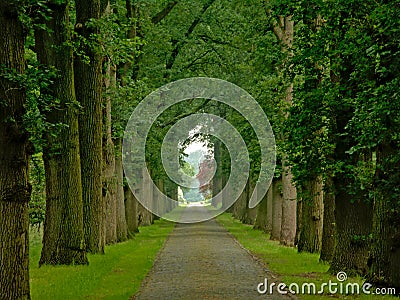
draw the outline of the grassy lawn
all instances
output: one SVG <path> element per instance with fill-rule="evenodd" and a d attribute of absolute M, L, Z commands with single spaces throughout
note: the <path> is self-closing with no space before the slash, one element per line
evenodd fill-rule
<path fill-rule="evenodd" d="M 269 235 L 266 234 L 259 230 L 254 230 L 252 226 L 243 224 L 239 221 L 232 218 L 231 214 L 225 213 L 218 216 L 217 220 L 234 235 L 239 242 L 256 256 L 265 262 L 273 273 L 277 275 L 277 281 L 283 282 L 287 285 L 293 283 L 297 283 L 301 289 L 303 283 L 315 283 L 318 292 L 320 286 L 324 283 L 333 282 L 339 283 L 336 277 L 327 273 L 329 266 L 326 264 L 319 263 L 319 254 L 298 253 L 297 249 L 281 246 L 278 242 L 269 240 Z M 297 295 L 301 299 L 326 299 L 330 298 L 351 299 L 399 299 L 394 297 L 377 295 L 364 295 L 325 294 L 323 295 Z M 363 278 L 349 278 L 343 283 L 358 283 L 361 287 L 363 283 Z M 328 291 L 327 287 L 324 291 Z M 343 289 L 345 292 L 345 285 Z"/>
<path fill-rule="evenodd" d="M 38 299 L 126 299 L 136 293 L 146 275 L 152 266 L 156 255 L 163 245 L 167 236 L 173 229 L 174 223 L 163 220 L 157 220 L 154 225 L 146 227 L 140 227 L 140 232 L 131 240 L 114 245 L 106 246 L 105 255 L 89 255 L 89 266 L 43 266 L 38 269 L 41 247 L 41 239 L 39 234 L 31 235 L 30 259 L 31 295 L 33 300 Z"/>

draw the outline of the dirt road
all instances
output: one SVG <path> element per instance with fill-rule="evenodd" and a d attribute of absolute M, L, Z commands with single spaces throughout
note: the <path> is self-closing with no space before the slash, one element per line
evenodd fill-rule
<path fill-rule="evenodd" d="M 258 293 L 257 288 L 258 284 L 268 278 L 268 282 L 274 281 L 267 269 L 257 261 L 214 219 L 209 221 L 191 224 L 176 224 L 175 228 L 167 240 L 165 246 L 160 252 L 152 269 L 138 292 L 133 298 L 138 300 L 151 299 L 197 300 L 202 299 L 241 299 L 245 300 L 254 299 L 290 299 L 280 295 L 275 291 L 273 295 Z M 198 207 L 186 208 L 180 219 L 188 218 L 193 219 L 193 214 L 201 220 L 208 211 L 204 208 Z"/>

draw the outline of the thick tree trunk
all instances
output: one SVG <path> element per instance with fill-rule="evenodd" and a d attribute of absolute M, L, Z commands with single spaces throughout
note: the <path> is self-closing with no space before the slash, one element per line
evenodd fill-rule
<path fill-rule="evenodd" d="M 22 127 L 26 98 L 25 90 L 15 82 L 0 75 L 0 242 L 0 299 L 30 299 L 29 278 L 29 227 L 28 206 L 31 190 L 28 180 L 28 164 L 32 149 L 29 149 L 28 137 Z M 16 9 L 13 5 L 13 1 L 1 1 L 0 6 L 0 64 L 3 70 L 10 72 L 14 71 L 18 75 L 23 74 L 25 68 L 24 53 L 25 31 L 21 23 Z"/>
<path fill-rule="evenodd" d="M 302 211 L 301 216 L 302 220 L 301 222 L 302 226 L 300 236 L 298 243 L 298 251 L 301 252 L 303 251 L 313 253 L 320 252 L 322 243 L 323 217 L 323 185 L 321 176 L 309 181 L 304 188 L 302 195 Z"/>
<path fill-rule="evenodd" d="M 277 180 L 272 181 L 272 191 L 273 195 L 272 206 L 272 221 L 271 240 L 279 240 L 281 235 L 282 219 L 282 204 L 283 200 L 282 195 L 282 183 L 281 179 Z"/>
<path fill-rule="evenodd" d="M 328 176 L 325 182 L 324 187 L 324 207 L 323 226 L 322 243 L 321 250 L 320 261 L 325 262 L 331 262 L 333 257 L 335 245 L 336 235 L 335 207 L 335 196 L 333 190 L 333 182 L 331 176 Z"/>
<path fill-rule="evenodd" d="M 333 258 L 331 263 L 330 272 L 335 273 L 342 271 L 347 272 L 348 275 L 365 275 L 368 270 L 369 246 L 368 238 L 372 231 L 372 216 L 373 218 L 372 204 L 367 202 L 368 200 L 358 186 L 354 181 L 353 174 L 349 174 L 343 170 L 342 172 L 337 172 L 333 178 L 333 183 L 335 194 L 336 243 Z M 353 111 L 349 108 L 345 106 L 340 106 L 335 110 L 336 122 L 336 145 L 333 159 L 339 163 L 349 166 L 355 166 L 363 158 L 347 153 L 355 143 L 350 136 L 345 135 L 347 126 L 353 115 Z M 339 78 L 332 77 L 332 81 L 336 82 L 345 81 L 350 77 L 351 68 L 346 68 L 345 70 L 341 70 Z M 349 97 L 347 94 L 342 97 Z"/>
<path fill-rule="evenodd" d="M 347 191 L 340 189 L 336 196 L 336 214 L 337 242 L 335 246 L 334 256 L 331 263 L 330 272 L 335 273 L 343 271 L 349 275 L 365 275 L 368 269 L 367 263 L 369 255 L 369 243 L 367 239 L 371 232 L 372 228 L 372 207 L 370 203 L 366 203 L 363 199 L 354 200 L 354 195 L 349 194 Z M 344 186 L 336 180 L 335 186 L 340 187 Z"/>
<path fill-rule="evenodd" d="M 78 111 L 74 88 L 73 57 L 71 45 L 71 38 L 68 1 L 61 4 L 48 4 L 51 8 L 51 17 L 43 22 L 46 26 L 46 31 L 36 26 L 35 35 L 35 42 L 38 60 L 42 64 L 49 68 L 55 68 L 59 75 L 53 79 L 53 84 L 46 90 L 41 92 L 59 100 L 60 106 L 46 113 L 47 121 L 54 124 L 65 124 L 58 133 L 45 133 L 46 144 L 43 148 L 43 156 L 46 179 L 46 214 L 43 241 L 43 246 L 39 265 L 48 264 L 88 264 L 84 243 L 83 220 L 83 207 L 81 177 L 81 170 L 79 152 Z"/>
<path fill-rule="evenodd" d="M 367 278 L 369 282 L 382 286 L 400 289 L 400 212 L 400 205 L 393 189 L 400 185 L 400 180 L 399 175 L 400 166 L 399 162 L 395 163 L 395 158 L 398 154 L 398 149 L 394 149 L 389 142 L 379 146 L 377 152 L 376 195 L 374 204 L 373 229 L 373 237 L 371 251 L 371 268 Z"/>
<path fill-rule="evenodd" d="M 271 189 L 272 185 L 271 185 L 267 193 L 262 200 L 257 206 L 257 211 L 256 218 L 254 226 L 255 229 L 258 229 L 268 233 L 267 227 L 268 217 L 268 197 L 270 197 L 271 193 Z"/>
<path fill-rule="evenodd" d="M 75 0 L 76 8 L 76 24 L 75 29 L 82 38 L 86 40 L 86 44 L 81 46 L 86 57 L 80 55 L 76 57 L 74 66 L 75 68 L 75 84 L 76 96 L 82 107 L 82 112 L 79 118 L 79 132 L 81 156 L 82 180 L 84 208 L 84 222 L 85 242 L 88 251 L 94 253 L 104 253 L 105 237 L 105 205 L 102 193 L 102 58 L 97 45 L 96 35 L 99 33 L 97 28 L 93 25 L 89 26 L 88 23 L 91 19 L 100 19 L 100 0 Z M 89 62 L 85 61 L 87 58 Z"/>

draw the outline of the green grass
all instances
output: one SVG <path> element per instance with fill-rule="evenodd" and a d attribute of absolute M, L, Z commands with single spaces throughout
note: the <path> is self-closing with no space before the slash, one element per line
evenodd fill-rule
<path fill-rule="evenodd" d="M 243 224 L 239 221 L 232 218 L 231 214 L 225 213 L 218 216 L 217 220 L 234 235 L 237 240 L 247 249 L 267 264 L 269 269 L 278 277 L 277 280 L 286 284 L 297 283 L 300 287 L 304 283 L 314 283 L 318 289 L 322 283 L 328 283 L 328 281 L 337 282 L 336 276 L 328 274 L 329 265 L 320 263 L 318 254 L 302 253 L 298 253 L 297 249 L 288 247 L 281 246 L 278 242 L 270 240 L 268 235 L 259 230 L 253 229 L 253 226 Z M 399 299 L 391 296 L 365 295 L 341 295 L 337 294 L 333 295 L 326 294 L 322 295 L 297 295 L 301 299 L 326 299 L 330 298 L 349 299 Z M 349 278 L 345 283 L 358 283 L 362 286 L 363 278 Z"/>
<path fill-rule="evenodd" d="M 163 245 L 167 236 L 173 229 L 174 223 L 163 220 L 157 220 L 154 225 L 146 227 L 140 227 L 140 232 L 131 240 L 114 245 L 106 246 L 105 255 L 88 255 L 89 261 L 89 266 L 43 266 L 38 269 L 38 262 L 40 257 L 41 245 L 40 237 L 37 233 L 31 237 L 30 258 L 30 269 L 31 295 L 33 300 L 38 299 L 126 299 L 136 293 L 146 275 L 152 266 L 156 255 Z"/>

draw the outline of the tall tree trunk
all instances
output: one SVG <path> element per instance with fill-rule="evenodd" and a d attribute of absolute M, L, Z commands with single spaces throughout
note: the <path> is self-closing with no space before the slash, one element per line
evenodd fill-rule
<path fill-rule="evenodd" d="M 323 226 L 322 243 L 321 250 L 320 261 L 325 262 L 331 262 L 333 257 L 335 245 L 336 235 L 335 207 L 335 196 L 333 190 L 333 182 L 332 178 L 329 174 L 324 185 L 324 205 Z"/>
<path fill-rule="evenodd" d="M 333 258 L 331 263 L 330 272 L 335 273 L 342 271 L 346 272 L 350 275 L 365 275 L 368 270 L 369 244 L 367 237 L 371 234 L 372 228 L 372 204 L 368 203 L 361 191 L 355 187 L 353 178 L 349 175 L 345 173 L 339 173 L 333 179 L 333 181 L 336 193 L 335 198 L 335 214 L 337 238 Z M 336 142 L 335 157 L 337 161 L 343 161 L 347 164 L 355 165 L 359 158 L 350 157 L 347 151 L 351 146 L 350 138 L 344 138 L 339 134 L 344 132 L 348 121 L 350 112 L 344 110 L 337 113 L 336 121 L 339 135 Z"/>
<path fill-rule="evenodd" d="M 114 157 L 115 161 L 114 176 L 113 175 L 116 192 L 115 191 L 116 213 L 116 226 L 117 240 L 118 242 L 126 240 L 128 237 L 128 220 L 126 211 L 128 198 L 126 198 L 127 194 L 124 190 L 124 176 L 123 172 L 122 151 L 122 139 L 118 137 L 115 141 L 115 150 Z M 133 209 L 134 218 L 137 219 L 135 206 L 130 206 L 130 209 Z M 137 221 L 136 223 L 136 227 L 132 233 L 137 231 Z M 133 195 L 131 191 L 129 191 L 132 195 L 133 198 Z M 136 202 L 132 205 L 137 205 Z"/>
<path fill-rule="evenodd" d="M 104 253 L 105 237 L 105 205 L 102 193 L 102 76 L 102 57 L 98 48 L 97 35 L 99 34 L 97 26 L 87 24 L 93 19 L 100 19 L 100 0 L 75 0 L 76 8 L 76 24 L 75 28 L 79 35 L 86 41 L 81 47 L 85 57 L 82 55 L 77 56 L 75 60 L 75 84 L 76 96 L 82 107 L 82 112 L 79 118 L 79 133 L 81 157 L 82 179 L 84 210 L 84 229 L 86 246 L 88 251 L 94 253 Z M 85 61 L 88 58 L 89 62 Z"/>
<path fill-rule="evenodd" d="M 114 144 L 112 138 L 111 100 L 111 96 L 107 94 L 104 98 L 103 111 L 103 126 L 104 130 L 103 135 L 103 174 L 104 178 L 103 183 L 103 192 L 105 207 L 106 245 L 107 244 L 117 243 L 117 200 L 116 196 L 117 192 L 117 182 L 115 176 L 115 155 Z M 110 89 L 116 88 L 116 78 L 115 80 L 116 73 L 115 67 L 110 59 L 107 59 L 106 63 L 106 73 L 104 76 L 104 82 L 106 94 L 110 92 Z"/>
<path fill-rule="evenodd" d="M 39 265 L 46 264 L 88 264 L 84 243 L 83 220 L 83 208 L 80 159 L 79 154 L 78 107 L 74 90 L 73 55 L 71 46 L 71 38 L 68 0 L 64 3 L 52 3 L 48 4 L 51 9 L 51 14 L 48 19 L 43 21 L 47 29 L 37 26 L 35 30 L 35 42 L 38 61 L 48 68 L 55 68 L 58 74 L 49 88 L 41 92 L 59 100 L 60 106 L 46 113 L 47 121 L 53 124 L 65 124 L 57 134 L 51 133 L 45 133 L 45 145 L 43 149 L 43 156 L 46 179 L 46 215 L 44 229 L 43 246 Z"/>
<path fill-rule="evenodd" d="M 388 141 L 378 147 L 377 153 L 376 190 L 376 195 L 374 203 L 373 228 L 371 254 L 371 268 L 368 277 L 368 281 L 377 285 L 400 289 L 400 275 L 399 271 L 400 265 L 400 207 L 397 194 L 392 190 L 400 185 L 400 179 L 399 175 L 400 165 L 399 160 L 395 158 L 398 156 L 399 148 L 395 149 Z"/>
<path fill-rule="evenodd" d="M 272 193 L 273 197 L 272 204 L 272 220 L 271 237 L 270 235 L 271 240 L 279 240 L 281 235 L 282 217 L 282 201 L 283 201 L 281 188 L 282 190 L 282 180 L 280 179 L 278 180 L 273 180 L 272 185 Z"/>
<path fill-rule="evenodd" d="M 313 253 L 320 252 L 322 241 L 323 219 L 323 188 L 322 179 L 320 176 L 316 178 L 308 181 L 302 194 L 302 210 L 301 217 L 302 219 L 301 224 L 302 224 L 300 236 L 298 243 L 298 251 L 301 252 L 303 251 Z"/>
<path fill-rule="evenodd" d="M 26 94 L 24 89 L 17 81 L 13 81 L 0 75 L 0 242 L 0 299 L 30 299 L 29 276 L 29 228 L 28 205 L 31 191 L 31 187 L 28 182 L 28 163 L 32 151 L 29 147 L 28 137 L 22 126 L 23 117 L 25 113 Z M 10 72 L 14 71 L 16 76 L 25 72 L 24 47 L 26 33 L 19 19 L 17 8 L 13 6 L 14 1 L 1 1 L 0 6 L 0 64 L 3 70 Z"/>
<path fill-rule="evenodd" d="M 297 191 L 292 180 L 293 176 L 286 155 L 284 155 L 282 161 L 282 190 L 283 194 L 282 213 L 282 224 L 280 241 L 282 245 L 294 246 L 296 235 L 296 227 L 297 210 L 296 205 Z M 279 20 L 272 20 L 273 32 L 282 46 L 282 52 L 286 54 L 289 57 L 293 55 L 293 50 L 292 50 L 294 35 L 294 22 L 291 16 L 279 16 Z M 292 105 L 293 95 L 293 83 L 290 83 L 286 90 L 285 101 L 288 105 Z M 282 65 L 282 69 L 289 67 L 286 58 Z"/>

